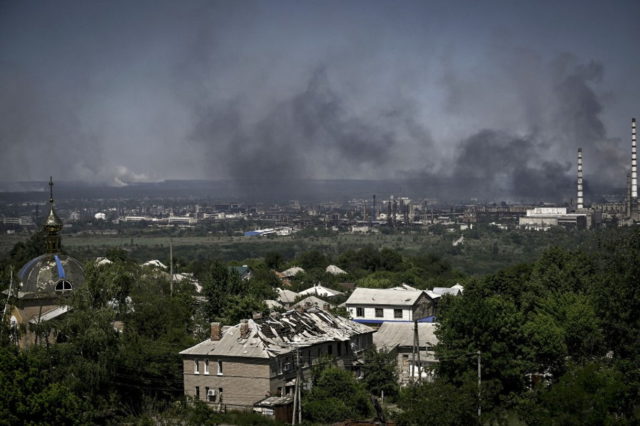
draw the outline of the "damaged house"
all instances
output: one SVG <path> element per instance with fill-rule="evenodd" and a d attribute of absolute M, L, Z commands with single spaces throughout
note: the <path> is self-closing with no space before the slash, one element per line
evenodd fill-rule
<path fill-rule="evenodd" d="M 373 343 L 373 329 L 319 309 L 311 309 L 307 311 L 290 311 L 281 315 L 277 314 L 261 319 L 245 320 L 234 326 L 222 328 L 220 323 L 211 323 L 211 338 L 179 353 L 183 359 L 184 393 L 188 396 L 208 402 L 216 410 L 236 409 L 257 411 L 273 415 L 273 409 L 264 410 L 266 400 L 273 405 L 276 399 L 282 404 L 291 404 L 293 392 L 298 374 L 306 381 L 310 376 L 310 368 L 324 357 L 332 357 L 338 366 L 348 369 L 357 369 L 360 364 L 362 355 Z"/>

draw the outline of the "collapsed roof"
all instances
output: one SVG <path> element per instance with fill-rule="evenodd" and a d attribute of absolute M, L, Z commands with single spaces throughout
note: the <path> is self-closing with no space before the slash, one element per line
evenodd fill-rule
<path fill-rule="evenodd" d="M 229 356 L 255 358 L 271 358 L 294 351 L 296 347 L 306 347 L 325 342 L 336 341 L 349 341 L 353 336 L 374 332 L 371 328 L 347 319 L 333 315 L 320 309 L 314 309 L 304 312 L 290 311 L 278 317 L 269 317 L 241 323 L 224 330 L 221 340 L 214 340 L 208 339 L 179 353 L 183 355 Z M 243 326 L 247 327 L 247 332 L 243 337 L 241 330 Z"/>

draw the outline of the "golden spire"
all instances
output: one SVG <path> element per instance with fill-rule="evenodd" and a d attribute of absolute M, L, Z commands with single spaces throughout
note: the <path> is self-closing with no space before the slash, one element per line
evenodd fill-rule
<path fill-rule="evenodd" d="M 50 205 L 50 210 L 44 225 L 44 231 L 47 233 L 46 238 L 47 252 L 52 253 L 60 252 L 61 242 L 60 236 L 59 234 L 63 227 L 63 224 L 61 220 L 57 215 L 54 208 L 53 189 L 53 184 L 52 177 L 50 177 L 49 185 L 50 189 L 50 197 L 49 201 Z"/>

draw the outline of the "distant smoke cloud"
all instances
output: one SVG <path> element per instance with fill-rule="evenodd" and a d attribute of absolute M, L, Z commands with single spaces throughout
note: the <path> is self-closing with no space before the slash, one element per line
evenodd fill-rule
<path fill-rule="evenodd" d="M 6 3 L 0 15 L 0 180 L 45 180 L 50 174 L 59 179 L 116 185 L 166 179 L 232 179 L 241 197 L 277 192 L 281 197 L 314 189 L 309 179 L 405 179 L 400 187 L 416 196 L 462 199 L 560 201 L 575 197 L 575 160 L 577 147 L 583 147 L 586 187 L 598 192 L 624 186 L 628 159 L 628 117 L 622 116 L 638 93 L 638 83 L 619 78 L 637 69 L 638 59 L 628 54 L 638 27 L 630 18 L 639 5 L 605 6 L 625 13 L 601 26 L 569 28 L 565 17 L 577 4 L 531 7 L 518 4 L 489 7 L 472 2 L 446 5 L 410 1 L 401 7 L 385 2 L 214 2 L 208 1 L 64 2 L 60 5 L 24 2 Z M 598 18 L 600 9 L 591 4 L 570 20 Z M 611 49 L 605 53 L 591 41 L 612 37 Z M 554 16 L 542 35 L 536 22 Z M 469 17 L 486 23 L 482 26 L 469 25 Z M 562 50 L 580 52 L 580 56 L 556 53 Z M 514 37 L 494 36 L 510 30 Z"/>

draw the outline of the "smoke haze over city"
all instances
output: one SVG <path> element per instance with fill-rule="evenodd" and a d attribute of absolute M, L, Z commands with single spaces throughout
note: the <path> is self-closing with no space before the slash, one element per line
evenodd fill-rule
<path fill-rule="evenodd" d="M 311 179 L 402 179 L 424 190 L 424 196 L 493 199 L 567 199 L 574 194 L 577 147 L 583 147 L 586 185 L 603 191 L 625 187 L 629 153 L 630 118 L 638 114 L 640 59 L 636 49 L 640 36 L 640 3 L 631 1 L 510 2 L 433 1 L 219 2 L 211 1 L 0 2 L 0 181 L 44 180 L 51 174 L 62 180 L 112 185 L 173 179 L 226 179 L 243 188 L 243 182 L 263 182 L 284 192 Z"/>

